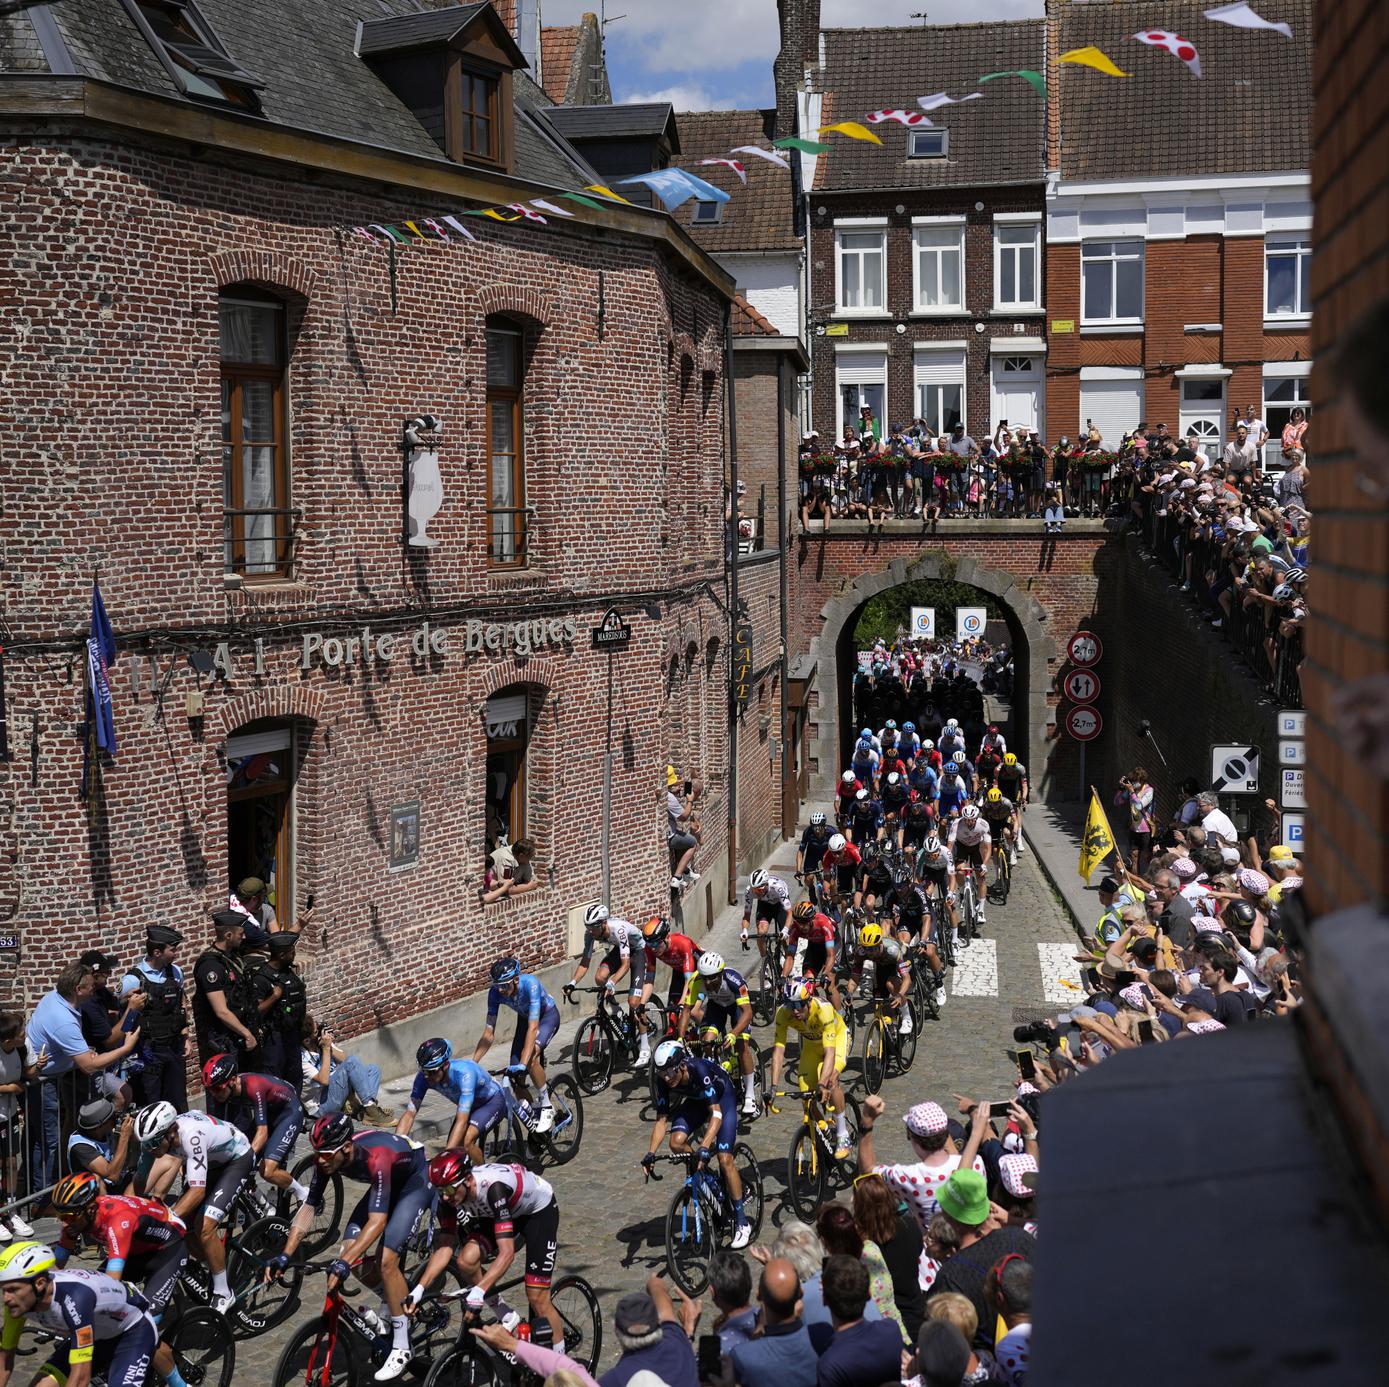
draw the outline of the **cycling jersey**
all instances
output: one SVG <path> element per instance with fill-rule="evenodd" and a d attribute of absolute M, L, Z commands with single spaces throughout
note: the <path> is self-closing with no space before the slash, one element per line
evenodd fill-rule
<path fill-rule="evenodd" d="M 475 1167 L 472 1173 L 475 1184 L 475 1195 L 455 1206 L 445 1203 L 440 1210 L 444 1219 L 452 1210 L 455 1220 L 459 1214 L 494 1220 L 496 1233 L 503 1235 L 510 1234 L 513 1219 L 536 1213 L 555 1201 L 554 1189 L 547 1180 L 517 1164 L 488 1163 Z"/>
<path fill-rule="evenodd" d="M 907 804 L 909 791 L 905 781 L 900 781 L 895 785 L 884 785 L 881 794 L 881 804 L 885 813 L 894 813 L 901 814 L 903 807 Z"/>
<path fill-rule="evenodd" d="M 863 781 L 871 780 L 876 774 L 881 761 L 880 755 L 875 751 L 870 751 L 865 757 L 856 752 L 852 758 L 849 769 L 853 770 L 856 777 Z"/>
<path fill-rule="evenodd" d="M 883 820 L 883 812 L 881 804 L 877 801 L 870 799 L 866 801 L 856 801 L 849 811 L 849 820 L 854 831 L 866 833 L 874 832 L 881 827 Z"/>
<path fill-rule="evenodd" d="M 1014 808 L 1013 802 L 1006 797 L 996 802 L 986 801 L 981 807 L 980 814 L 993 830 L 997 830 L 1011 821 Z"/>
<path fill-rule="evenodd" d="M 999 767 L 996 778 L 1000 789 L 1010 798 L 1015 798 L 1027 776 L 1026 768 L 1021 762 L 1011 766 L 1004 764 Z"/>
<path fill-rule="evenodd" d="M 501 1100 L 501 1087 L 479 1064 L 470 1059 L 455 1059 L 450 1062 L 443 1078 L 432 1083 L 422 1070 L 416 1075 L 407 1106 L 409 1112 L 416 1112 L 431 1087 L 456 1105 L 458 1112 L 471 1112 L 494 1100 Z"/>
<path fill-rule="evenodd" d="M 946 776 L 941 779 L 939 787 L 939 807 L 941 815 L 945 816 L 956 810 L 962 808 L 968 797 L 968 792 L 964 781 L 958 776 Z"/>
<path fill-rule="evenodd" d="M 875 975 L 878 981 L 908 972 L 905 949 L 896 939 L 885 936 L 873 952 L 861 951 L 853 966 L 853 974 L 857 979 L 861 974 L 865 962 L 872 962 L 875 967 Z"/>
<path fill-rule="evenodd" d="M 789 951 L 793 952 L 800 941 L 818 943 L 833 946 L 835 939 L 835 925 L 827 916 L 817 911 L 808 921 L 793 920 L 791 925 L 787 942 Z"/>
<path fill-rule="evenodd" d="M 138 1289 L 95 1270 L 73 1270 L 52 1271 L 53 1292 L 49 1308 L 30 1311 L 27 1316 L 14 1316 L 6 1307 L 0 1338 L 0 1348 L 12 1352 L 18 1344 L 26 1321 L 66 1339 L 69 1363 L 91 1362 L 95 1343 L 115 1339 L 149 1322 L 146 1300 Z"/>
<path fill-rule="evenodd" d="M 392 1133 L 374 1131 L 356 1134 L 351 1143 L 349 1160 L 339 1170 L 343 1177 L 367 1184 L 366 1214 L 389 1213 L 394 1201 L 413 1183 L 423 1182 L 428 1189 L 426 1156 L 424 1148 Z M 317 1212 L 321 1212 L 329 1176 L 317 1163 L 309 1187 L 308 1204 Z"/>
<path fill-rule="evenodd" d="M 624 919 L 612 915 L 603 924 L 598 935 L 592 930 L 586 930 L 585 945 L 580 961 L 586 965 L 590 962 L 595 947 L 599 939 L 603 940 L 610 950 L 616 950 L 621 959 L 628 959 L 634 949 L 644 948 L 644 938 L 639 927 Z"/>
<path fill-rule="evenodd" d="M 952 847 L 973 847 L 991 844 L 991 837 L 988 824 L 980 815 L 971 822 L 963 819 L 952 821 L 949 838 Z"/>
<path fill-rule="evenodd" d="M 247 1073 L 240 1076 L 240 1095 L 250 1106 L 254 1127 L 272 1127 L 280 1117 L 292 1110 L 297 1113 L 302 1112 L 301 1104 L 297 1093 L 289 1084 L 278 1078 L 258 1073 Z"/>
<path fill-rule="evenodd" d="M 826 851 L 830 834 L 828 826 L 819 827 L 808 826 L 804 832 L 800 844 L 800 850 L 802 858 L 802 870 L 808 872 L 815 870 Z"/>
<path fill-rule="evenodd" d="M 103 1258 L 122 1264 L 129 1258 L 159 1251 L 186 1236 L 186 1226 L 170 1207 L 155 1199 L 102 1195 L 96 1200 L 95 1214 L 85 1230 L 79 1231 L 74 1223 L 65 1223 L 55 1250 L 63 1254 L 75 1252 L 84 1237 L 98 1248 Z"/>
<path fill-rule="evenodd" d="M 824 866 L 837 869 L 856 868 L 862 860 L 860 851 L 854 844 L 846 841 L 845 849 L 837 853 L 827 850 L 824 859 Z"/>
<path fill-rule="evenodd" d="M 911 885 L 896 892 L 895 909 L 900 917 L 919 922 L 924 916 L 926 908 L 926 899 L 919 886 Z"/>
<path fill-rule="evenodd" d="M 658 950 L 654 950 L 648 945 L 646 949 L 649 968 L 653 969 L 658 960 L 664 962 L 676 973 L 686 978 L 695 971 L 697 951 L 694 941 L 684 934 L 672 933 L 667 938 L 663 946 Z"/>
<path fill-rule="evenodd" d="M 778 1007 L 775 1019 L 774 1046 L 785 1048 L 788 1030 L 796 1030 L 803 1038 L 803 1049 L 821 1049 L 833 1045 L 842 1057 L 846 1048 L 847 1031 L 843 1019 L 829 1002 L 821 998 L 813 998 L 803 1016 L 797 1016 L 786 1006 Z"/>
<path fill-rule="evenodd" d="M 979 754 L 980 758 L 987 756 L 996 756 L 1001 758 L 1007 751 L 1006 739 L 1000 734 L 986 734 L 981 742 Z"/>
<path fill-rule="evenodd" d="M 690 978 L 682 999 L 682 1006 L 695 1007 L 702 999 L 710 1004 L 729 1009 L 751 1006 L 747 982 L 741 973 L 726 967 L 718 980 L 711 985 L 711 980 L 697 974 Z"/>
<path fill-rule="evenodd" d="M 711 1108 L 734 1099 L 733 1083 L 727 1072 L 716 1062 L 689 1056 L 684 1062 L 683 1068 L 686 1076 L 682 1083 L 675 1085 L 663 1078 L 655 1085 L 655 1108 L 658 1115 L 665 1115 L 670 1109 L 677 1109 L 689 1103 L 703 1104 Z"/>
<path fill-rule="evenodd" d="M 923 846 L 918 856 L 917 863 L 918 870 L 924 873 L 938 873 L 949 872 L 952 867 L 952 854 L 944 841 L 933 853 Z"/>
<path fill-rule="evenodd" d="M 501 1006 L 505 1006 L 514 1011 L 528 1023 L 538 1022 L 545 1011 L 556 1006 L 555 1002 L 536 976 L 522 973 L 518 976 L 515 994 L 509 997 L 496 986 L 491 987 L 488 994 L 486 1023 L 488 1027 L 494 1026 Z"/>
<path fill-rule="evenodd" d="M 187 1185 L 202 1188 L 208 1185 L 210 1168 L 228 1166 L 237 1161 L 251 1156 L 250 1142 L 242 1131 L 234 1125 L 199 1111 L 193 1111 L 177 1117 L 175 1126 L 176 1142 L 173 1151 L 185 1160 L 185 1181 Z"/>
<path fill-rule="evenodd" d="M 757 896 L 750 884 L 745 893 L 744 914 L 749 916 L 755 908 L 770 909 L 790 909 L 790 893 L 784 880 L 776 876 L 769 876 L 762 895 Z"/>

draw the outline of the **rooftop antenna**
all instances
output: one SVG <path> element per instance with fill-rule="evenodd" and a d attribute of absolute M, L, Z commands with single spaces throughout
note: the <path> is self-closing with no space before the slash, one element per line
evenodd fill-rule
<path fill-rule="evenodd" d="M 923 27 L 928 17 L 928 12 L 924 11 L 919 12 L 910 12 L 909 17 L 913 19 L 918 19 L 922 21 Z"/>
<path fill-rule="evenodd" d="M 589 87 L 591 100 L 596 94 L 599 81 L 598 73 L 606 67 L 606 29 L 610 25 L 628 17 L 625 13 L 609 17 L 606 13 L 606 0 L 600 0 L 600 61 L 590 65 Z M 608 99 L 612 101 L 611 92 Z"/>

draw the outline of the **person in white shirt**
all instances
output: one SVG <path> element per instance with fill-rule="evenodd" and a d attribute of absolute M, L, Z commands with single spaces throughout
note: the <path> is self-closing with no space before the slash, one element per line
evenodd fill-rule
<path fill-rule="evenodd" d="M 1237 845 L 1239 841 L 1238 831 L 1233 822 L 1218 806 L 1218 798 L 1214 792 L 1206 791 L 1198 795 L 1198 811 L 1201 815 L 1201 825 L 1208 834 L 1218 835 L 1226 845 Z"/>
<path fill-rule="evenodd" d="M 1261 449 L 1268 440 L 1268 429 L 1255 404 L 1249 404 L 1242 417 L 1241 421 L 1247 429 L 1251 440 Z"/>

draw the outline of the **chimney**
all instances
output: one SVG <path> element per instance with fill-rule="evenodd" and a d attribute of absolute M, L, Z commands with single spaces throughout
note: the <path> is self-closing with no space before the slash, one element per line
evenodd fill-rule
<path fill-rule="evenodd" d="M 518 46 L 526 57 L 529 75 L 538 83 L 543 79 L 540 69 L 540 0 L 511 0 L 513 19 L 510 25 Z M 504 14 L 506 6 L 500 6 L 498 11 Z"/>
<path fill-rule="evenodd" d="M 818 67 L 821 0 L 778 0 L 778 8 L 781 44 L 774 66 L 774 76 L 777 104 L 777 132 L 780 137 L 795 132 L 796 94 L 803 89 L 807 69 Z"/>

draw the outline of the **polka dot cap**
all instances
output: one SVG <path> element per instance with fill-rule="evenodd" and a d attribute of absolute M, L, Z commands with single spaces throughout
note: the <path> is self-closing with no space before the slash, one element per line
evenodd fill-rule
<path fill-rule="evenodd" d="M 1015 1198 L 1030 1198 L 1033 1192 L 1022 1183 L 1022 1176 L 1026 1173 L 1037 1174 L 1038 1168 L 1036 1159 L 1027 1153 L 1003 1156 L 999 1163 L 1000 1180 L 1006 1191 Z"/>

